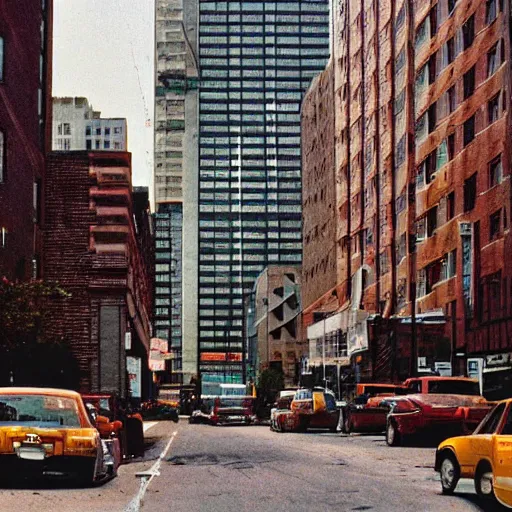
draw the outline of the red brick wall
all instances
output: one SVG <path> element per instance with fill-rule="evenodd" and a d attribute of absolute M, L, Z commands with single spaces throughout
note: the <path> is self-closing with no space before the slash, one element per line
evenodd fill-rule
<path fill-rule="evenodd" d="M 40 0 L 28 0 L 21 2 L 6 0 L 0 0 L 0 37 L 4 37 L 4 80 L 0 87 L 0 128 L 6 137 L 5 174 L 4 182 L 0 184 L 0 227 L 8 230 L 6 249 L 0 248 L 0 273 L 11 277 L 26 278 L 32 274 L 32 259 L 34 255 L 41 257 L 42 241 L 40 227 L 34 224 L 33 201 L 33 182 L 44 178 L 44 156 L 49 142 L 40 136 L 42 132 L 49 136 L 51 128 L 51 95 L 52 57 L 52 26 L 53 0 L 47 1 L 46 28 L 46 63 L 44 69 L 43 108 L 46 104 L 46 129 L 40 127 L 38 116 L 38 89 L 40 85 L 39 67 L 42 44 L 41 37 L 41 24 L 43 16 Z"/>

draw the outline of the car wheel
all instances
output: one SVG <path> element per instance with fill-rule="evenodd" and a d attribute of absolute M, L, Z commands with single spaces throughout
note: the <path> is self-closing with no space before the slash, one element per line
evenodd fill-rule
<path fill-rule="evenodd" d="M 483 463 L 478 469 L 475 476 L 475 489 L 478 495 L 483 498 L 494 501 L 495 497 L 493 485 L 493 475 L 491 466 L 487 463 Z"/>
<path fill-rule="evenodd" d="M 442 489 L 442 494 L 453 494 L 460 478 L 460 468 L 455 456 L 450 452 L 446 452 L 442 457 L 440 465 L 440 477 Z"/>
<path fill-rule="evenodd" d="M 388 421 L 386 429 L 386 443 L 390 446 L 399 446 L 400 444 L 400 434 L 394 421 Z"/>

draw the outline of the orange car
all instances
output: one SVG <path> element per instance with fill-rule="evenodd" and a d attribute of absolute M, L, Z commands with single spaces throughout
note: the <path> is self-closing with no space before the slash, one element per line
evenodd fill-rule
<path fill-rule="evenodd" d="M 6 478 L 13 475 L 40 477 L 72 477 L 87 485 L 116 475 L 119 463 L 113 441 L 101 440 L 99 432 L 92 423 L 80 395 L 73 391 L 43 388 L 0 388 L 0 476 Z"/>

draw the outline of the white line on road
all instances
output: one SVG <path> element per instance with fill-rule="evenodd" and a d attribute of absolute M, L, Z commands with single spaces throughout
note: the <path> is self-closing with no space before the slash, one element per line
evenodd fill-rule
<path fill-rule="evenodd" d="M 154 426 L 158 424 L 158 422 L 154 421 L 152 422 L 144 422 L 143 426 L 144 432 L 145 432 Z"/>
<path fill-rule="evenodd" d="M 160 475 L 159 470 L 162 461 L 168 452 L 174 439 L 178 431 L 174 431 L 166 446 L 159 456 L 157 460 L 149 470 L 135 475 L 141 477 L 141 482 L 139 490 L 137 494 L 129 504 L 125 510 L 125 512 L 139 512 L 141 508 L 142 502 L 146 491 L 153 478 Z"/>

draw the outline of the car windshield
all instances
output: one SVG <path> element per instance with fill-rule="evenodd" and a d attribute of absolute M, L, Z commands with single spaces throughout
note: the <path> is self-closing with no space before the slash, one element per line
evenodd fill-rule
<path fill-rule="evenodd" d="M 478 382 L 461 380 L 450 380 L 433 380 L 428 383 L 428 392 L 438 394 L 448 394 L 471 395 L 476 396 L 480 395 L 480 391 Z"/>
<path fill-rule="evenodd" d="M 33 426 L 43 428 L 79 428 L 81 425 L 77 405 L 74 399 L 70 398 L 55 396 L 37 395 L 2 395 L 0 398 L 0 426 Z"/>

